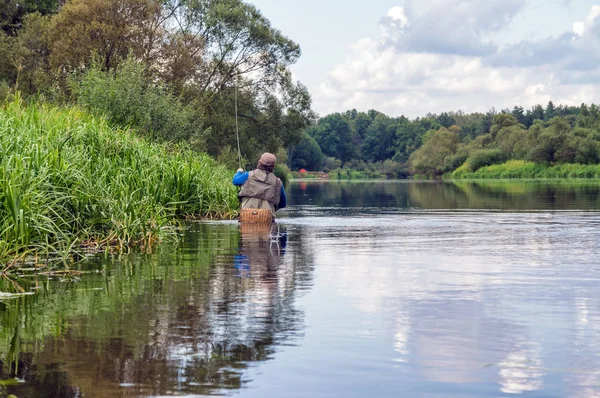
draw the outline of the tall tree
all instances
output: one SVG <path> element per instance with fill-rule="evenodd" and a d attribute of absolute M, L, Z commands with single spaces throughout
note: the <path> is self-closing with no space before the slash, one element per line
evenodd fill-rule
<path fill-rule="evenodd" d="M 58 11 L 59 6 L 65 2 L 61 0 L 2 0 L 0 3 L 0 30 L 4 31 L 7 35 L 16 36 L 22 27 L 24 19 L 28 14 L 37 13 L 44 15 L 52 14 Z"/>
<path fill-rule="evenodd" d="M 526 120 L 525 119 L 525 115 L 524 110 L 522 106 L 515 106 L 512 111 L 511 114 L 515 117 L 518 122 L 518 123 L 525 124 Z"/>
<path fill-rule="evenodd" d="M 448 158 L 456 153 L 459 143 L 458 136 L 454 133 L 445 128 L 442 128 L 437 131 L 432 133 L 431 137 L 427 140 L 423 146 L 412 154 L 410 158 L 410 164 L 412 169 L 415 173 L 430 176 L 438 176 L 443 173 L 445 163 Z"/>
<path fill-rule="evenodd" d="M 77 71 L 89 65 L 94 57 L 98 57 L 105 70 L 109 71 L 114 68 L 130 54 L 141 60 L 149 53 L 150 38 L 158 28 L 153 22 L 161 12 L 160 2 L 153 0 L 72 0 L 65 5 L 53 19 L 50 33 L 53 44 L 51 58 L 52 66 L 68 71 Z"/>
<path fill-rule="evenodd" d="M 544 115 L 546 121 L 550 120 L 556 116 L 557 116 L 557 112 L 555 107 L 552 101 L 549 101 L 545 110 Z"/>
<path fill-rule="evenodd" d="M 343 162 L 347 162 L 355 157 L 356 152 L 352 142 L 353 132 L 350 122 L 344 118 L 342 114 L 336 113 L 320 119 L 317 125 L 309 129 L 309 133 L 317 142 L 325 155 L 339 159 Z"/>

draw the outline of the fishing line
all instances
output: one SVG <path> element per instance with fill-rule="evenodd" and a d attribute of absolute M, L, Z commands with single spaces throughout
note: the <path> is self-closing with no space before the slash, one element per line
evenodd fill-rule
<path fill-rule="evenodd" d="M 242 161 L 240 145 L 239 129 L 238 120 L 238 101 L 237 97 L 238 91 L 238 79 L 239 75 L 236 75 L 235 86 L 235 96 L 234 94 L 235 100 L 234 99 L 235 105 L 235 113 L 236 131 L 237 141 L 238 153 L 239 167 L 241 170 L 242 166 Z"/>

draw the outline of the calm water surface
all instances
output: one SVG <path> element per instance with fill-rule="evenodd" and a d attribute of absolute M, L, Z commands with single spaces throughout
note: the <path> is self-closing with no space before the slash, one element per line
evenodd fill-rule
<path fill-rule="evenodd" d="M 292 206 L 279 216 L 279 241 L 269 237 L 269 231 L 243 230 L 234 222 L 188 224 L 179 245 L 162 244 L 155 252 L 96 259 L 81 267 L 87 272 L 77 279 L 40 276 L 0 280 L 1 292 L 27 291 L 35 294 L 0 301 L 0 395 L 13 394 L 19 397 L 104 397 L 225 395 L 252 397 L 600 397 L 600 182 L 492 182 L 483 183 L 377 182 L 295 182 L 287 189 Z"/>

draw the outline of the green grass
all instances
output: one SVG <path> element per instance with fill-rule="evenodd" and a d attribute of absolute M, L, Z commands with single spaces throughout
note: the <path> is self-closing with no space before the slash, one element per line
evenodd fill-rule
<path fill-rule="evenodd" d="M 164 145 L 149 143 L 135 136 L 133 132 L 110 127 L 104 119 L 92 116 L 75 107 L 59 108 L 42 105 L 25 106 L 18 98 L 0 108 L 0 269 L 13 267 L 16 259 L 67 258 L 83 244 L 99 242 L 123 247 L 135 245 L 148 245 L 173 233 L 176 220 L 187 217 L 224 218 L 235 216 L 238 205 L 236 192 L 230 181 L 231 173 L 208 156 L 197 154 L 183 148 L 170 148 Z"/>
<path fill-rule="evenodd" d="M 566 164 L 560 164 L 552 166 L 519 160 L 512 160 L 505 163 L 482 167 L 472 172 L 467 162 L 453 172 L 444 176 L 448 179 L 499 179 L 524 178 L 600 178 L 600 165 Z"/>

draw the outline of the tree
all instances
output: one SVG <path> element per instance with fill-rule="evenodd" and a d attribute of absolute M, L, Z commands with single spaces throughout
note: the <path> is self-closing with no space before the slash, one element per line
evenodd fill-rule
<path fill-rule="evenodd" d="M 4 80 L 12 86 L 17 86 L 22 93 L 31 94 L 42 92 L 50 87 L 53 81 L 48 61 L 50 52 L 48 35 L 49 17 L 43 16 L 36 12 L 28 14 L 23 17 L 22 24 L 18 36 L 12 37 L 0 31 L 0 80 Z"/>
<path fill-rule="evenodd" d="M 396 136 L 394 144 L 395 149 L 394 160 L 397 162 L 403 163 L 407 161 L 412 153 L 420 147 L 422 142 L 422 137 L 426 134 L 427 130 L 423 124 L 414 122 L 410 122 L 405 118 L 401 118 L 396 125 Z"/>
<path fill-rule="evenodd" d="M 308 170 L 315 171 L 320 169 L 324 158 L 323 152 L 315 140 L 307 134 L 304 134 L 301 140 L 293 149 L 291 157 L 291 169 L 297 169 L 304 168 Z"/>
<path fill-rule="evenodd" d="M 446 160 L 450 157 L 455 154 L 458 148 L 459 141 L 456 134 L 444 128 L 441 128 L 433 133 L 431 137 L 427 140 L 423 146 L 412 154 L 410 158 L 410 166 L 414 173 L 434 177 L 442 174 Z"/>
<path fill-rule="evenodd" d="M 370 162 L 376 162 L 383 161 L 392 157 L 395 152 L 394 143 L 396 136 L 396 128 L 394 120 L 384 115 L 377 115 L 367 129 L 362 149 L 362 156 L 365 161 Z"/>
<path fill-rule="evenodd" d="M 4 0 L 0 2 L 0 30 L 10 36 L 17 36 L 27 15 L 34 13 L 38 13 L 41 15 L 46 15 L 56 13 L 59 7 L 65 1 L 53 0 Z"/>
<path fill-rule="evenodd" d="M 195 127 L 192 134 L 182 131 L 168 134 L 193 141 L 195 148 L 207 151 L 215 157 L 236 147 L 236 124 L 239 124 L 240 138 L 244 156 L 252 160 L 262 151 L 275 151 L 282 146 L 292 147 L 300 141 L 303 130 L 316 118 L 311 109 L 311 98 L 305 86 L 293 80 L 288 67 L 300 56 L 300 47 L 273 27 L 255 6 L 237 0 L 72 0 L 53 18 L 50 30 L 52 41 L 50 60 L 54 70 L 85 75 L 92 65 L 100 65 L 109 76 L 128 58 L 143 65 L 145 80 L 163 88 L 166 96 L 176 95 L 186 108 L 194 109 Z M 85 104 L 91 108 L 96 107 L 92 101 Z M 235 102 L 236 95 L 238 100 L 237 116 Z"/>
<path fill-rule="evenodd" d="M 335 113 L 320 119 L 317 125 L 309 129 L 308 132 L 316 141 L 326 156 L 337 158 L 345 163 L 355 157 L 356 151 L 352 143 L 353 133 L 350 123 L 340 113 Z"/>
<path fill-rule="evenodd" d="M 456 123 L 454 119 L 451 115 L 446 112 L 444 112 L 437 117 L 437 122 L 443 127 L 448 128 Z"/>
<path fill-rule="evenodd" d="M 242 78 L 241 87 L 256 86 L 262 91 L 272 91 L 287 79 L 288 67 L 297 61 L 301 53 L 299 45 L 286 37 L 278 30 L 273 28 L 270 23 L 255 6 L 239 0 L 164 0 L 165 15 L 169 16 L 164 26 L 175 26 L 173 34 L 184 35 L 203 39 L 189 46 L 192 53 L 202 53 L 204 62 L 190 69 L 189 76 L 192 82 L 201 93 L 216 93 L 226 87 L 232 85 L 238 78 Z"/>
<path fill-rule="evenodd" d="M 532 108 L 531 112 L 531 116 L 532 122 L 536 120 L 544 120 L 544 110 L 542 106 L 540 105 L 536 105 Z"/>
<path fill-rule="evenodd" d="M 526 121 L 523 107 L 519 106 L 515 106 L 512 111 L 511 113 L 514 118 L 519 122 L 517 123 L 525 124 Z"/>
<path fill-rule="evenodd" d="M 531 146 L 528 156 L 529 160 L 536 162 L 543 163 L 547 162 L 552 163 L 558 161 L 564 161 L 574 155 L 570 154 L 575 151 L 564 145 L 567 141 L 571 130 L 569 124 L 562 118 L 555 118 L 550 121 L 550 127 L 544 128 L 541 122 L 533 125 L 530 129 L 528 138 Z"/>
<path fill-rule="evenodd" d="M 552 101 L 549 101 L 545 110 L 544 115 L 546 121 L 550 120 L 556 116 L 557 116 L 557 112 L 555 107 Z"/>
<path fill-rule="evenodd" d="M 53 19 L 50 34 L 52 41 L 52 53 L 50 58 L 53 67 L 62 69 L 66 71 L 77 71 L 91 64 L 93 58 L 98 57 L 102 66 L 108 71 L 114 68 L 131 53 L 137 59 L 143 59 L 152 50 L 146 47 L 151 44 L 150 39 L 158 28 L 154 23 L 162 11 L 160 5 L 156 0 L 72 0 L 65 5 Z"/>

